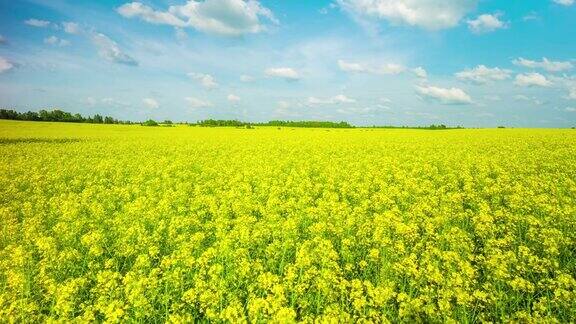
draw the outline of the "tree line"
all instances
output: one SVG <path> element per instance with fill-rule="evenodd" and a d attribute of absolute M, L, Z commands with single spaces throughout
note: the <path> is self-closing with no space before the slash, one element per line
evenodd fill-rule
<path fill-rule="evenodd" d="M 57 109 L 53 110 L 41 110 L 37 112 L 32 111 L 22 112 L 6 109 L 0 109 L 0 119 L 31 121 L 66 122 L 81 123 L 110 124 L 139 124 L 145 126 L 172 126 L 173 124 L 171 120 L 159 121 L 155 121 L 151 119 L 144 122 L 137 122 L 118 120 L 109 116 L 104 116 L 97 114 L 85 117 L 77 113 L 74 114 Z M 240 127 L 251 128 L 255 126 L 292 127 L 317 128 L 354 128 L 356 127 L 344 121 L 339 122 L 323 121 L 292 121 L 274 120 L 266 122 L 247 122 L 236 120 L 229 120 L 207 119 L 192 123 L 182 122 L 190 126 L 213 127 Z M 460 129 L 460 126 L 454 127 L 449 127 L 443 124 L 433 125 L 427 126 L 416 127 L 412 126 L 372 126 L 368 128 L 388 128 L 441 130 L 450 129 Z"/>
<path fill-rule="evenodd" d="M 0 109 L 0 119 L 31 121 L 63 122 L 84 123 L 107 124 L 132 124 L 132 122 L 119 120 L 109 116 L 104 116 L 97 114 L 91 116 L 85 117 L 77 113 L 75 114 L 56 109 L 51 111 L 43 110 L 36 112 L 32 111 L 22 112 L 18 112 L 14 110 Z"/>

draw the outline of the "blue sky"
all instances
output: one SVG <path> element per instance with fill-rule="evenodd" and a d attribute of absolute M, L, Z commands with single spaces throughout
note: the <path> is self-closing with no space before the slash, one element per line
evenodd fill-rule
<path fill-rule="evenodd" d="M 435 123 L 473 127 L 509 126 L 522 127 L 576 127 L 576 3 L 572 0 L 489 1 L 471 0 L 337 0 L 330 1 L 212 0 L 101 1 L 43 0 L 0 1 L 0 106 L 21 111 L 54 108 L 90 115 L 98 113 L 131 120 L 164 119 L 193 121 L 208 118 L 260 121 L 275 119 L 348 121 L 358 125 L 424 125 Z"/>

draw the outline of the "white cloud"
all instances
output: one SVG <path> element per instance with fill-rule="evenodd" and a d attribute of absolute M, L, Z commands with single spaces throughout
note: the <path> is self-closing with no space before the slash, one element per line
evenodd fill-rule
<path fill-rule="evenodd" d="M 516 101 L 524 101 L 532 103 L 532 104 L 540 106 L 541 105 L 545 103 L 539 99 L 535 97 L 531 97 L 524 95 L 516 95 L 512 98 Z"/>
<path fill-rule="evenodd" d="M 409 25 L 431 30 L 437 30 L 449 28 L 456 26 L 464 16 L 475 8 L 478 0 L 336 0 L 341 8 L 359 17 L 383 19 L 394 25 Z"/>
<path fill-rule="evenodd" d="M 151 109 L 155 109 L 159 108 L 159 104 L 155 99 L 151 98 L 144 98 L 142 101 L 145 106 Z"/>
<path fill-rule="evenodd" d="M 390 63 L 382 65 L 374 70 L 374 73 L 379 74 L 398 74 L 404 72 L 406 68 L 404 66 L 397 64 Z"/>
<path fill-rule="evenodd" d="M 466 92 L 461 89 L 457 88 L 442 88 L 431 86 L 417 86 L 416 90 L 419 94 L 425 98 L 437 101 L 443 104 L 453 105 L 472 104 L 472 99 Z"/>
<path fill-rule="evenodd" d="M 41 20 L 32 18 L 25 21 L 24 22 L 25 24 L 30 26 L 42 28 L 46 27 L 50 25 L 50 21 Z"/>
<path fill-rule="evenodd" d="M 399 64 L 389 63 L 377 66 L 369 66 L 368 64 L 352 62 L 347 62 L 343 60 L 338 60 L 338 65 L 341 70 L 345 72 L 354 73 L 359 73 L 382 74 L 386 75 L 391 74 L 399 74 L 405 71 L 406 69 L 405 67 Z"/>
<path fill-rule="evenodd" d="M 91 40 L 98 49 L 99 55 L 108 61 L 120 64 L 128 65 L 133 66 L 137 66 L 138 62 L 130 56 L 122 52 L 116 42 L 112 40 L 105 35 L 100 33 L 95 33 L 91 36 Z"/>
<path fill-rule="evenodd" d="M 265 74 L 270 77 L 276 77 L 294 81 L 294 80 L 298 80 L 301 78 L 300 77 L 299 73 L 295 70 L 291 68 L 284 67 L 280 67 L 278 68 L 269 68 L 265 70 Z"/>
<path fill-rule="evenodd" d="M 570 70 L 574 67 L 572 63 L 568 61 L 551 61 L 544 57 L 542 61 L 538 61 L 528 60 L 523 58 L 519 58 L 515 60 L 513 60 L 513 64 L 533 69 L 541 69 L 545 70 L 549 72 L 560 72 Z"/>
<path fill-rule="evenodd" d="M 347 62 L 342 60 L 338 60 L 338 65 L 341 70 L 345 72 L 360 73 L 367 72 L 367 68 L 363 65 L 359 63 L 355 63 Z"/>
<path fill-rule="evenodd" d="M 241 98 L 238 96 L 234 94 L 230 94 L 227 96 L 227 100 L 232 103 L 237 103 L 241 101 Z"/>
<path fill-rule="evenodd" d="M 15 66 L 6 59 L 0 56 L 0 73 L 6 72 L 14 67 Z"/>
<path fill-rule="evenodd" d="M 564 111 L 571 112 L 576 112 L 576 108 L 572 107 L 568 107 L 564 109 L 566 110 Z"/>
<path fill-rule="evenodd" d="M 427 71 L 423 68 L 421 67 L 417 67 L 413 69 L 412 70 L 412 71 L 418 78 L 425 79 L 428 77 Z"/>
<path fill-rule="evenodd" d="M 254 81 L 254 77 L 247 75 L 241 75 L 240 77 L 240 81 L 243 82 L 247 83 L 252 82 Z"/>
<path fill-rule="evenodd" d="M 214 77 L 210 74 L 196 73 L 190 72 L 192 73 L 188 73 L 188 76 L 193 79 L 199 82 L 201 86 L 207 89 L 213 89 L 218 87 L 219 86 Z"/>
<path fill-rule="evenodd" d="M 77 23 L 71 22 L 63 22 L 62 25 L 65 32 L 69 34 L 78 34 L 80 31 L 80 27 Z"/>
<path fill-rule="evenodd" d="M 492 32 L 496 30 L 506 28 L 508 24 L 500 20 L 501 14 L 497 13 L 498 14 L 483 14 L 472 20 L 468 20 L 467 23 L 470 30 L 474 33 L 479 34 Z"/>
<path fill-rule="evenodd" d="M 569 6 L 573 5 L 575 1 L 573 0 L 553 0 L 554 3 L 559 4 L 565 6 Z"/>
<path fill-rule="evenodd" d="M 569 89 L 568 99 L 575 100 L 576 100 L 576 87 L 572 87 L 574 88 Z"/>
<path fill-rule="evenodd" d="M 564 99 L 572 100 L 576 100 L 576 76 L 570 76 L 564 75 L 560 77 L 559 77 L 553 75 L 549 76 L 549 80 L 553 83 L 558 86 L 564 87 L 565 88 L 567 92 L 567 96 L 564 97 Z"/>
<path fill-rule="evenodd" d="M 467 69 L 463 71 L 456 73 L 455 76 L 459 79 L 465 81 L 469 81 L 480 84 L 484 84 L 493 81 L 499 81 L 509 79 L 512 71 L 495 67 L 496 68 L 490 68 L 483 65 L 480 65 L 472 69 Z"/>
<path fill-rule="evenodd" d="M 211 107 L 212 105 L 209 101 L 205 101 L 194 97 L 186 97 L 185 99 L 188 103 L 190 107 L 194 109 L 199 108 Z"/>
<path fill-rule="evenodd" d="M 3 44 L 7 43 L 7 42 L 6 38 L 2 35 L 0 35 L 0 45 Z"/>
<path fill-rule="evenodd" d="M 356 103 L 356 100 L 341 94 L 330 98 L 325 98 L 309 97 L 307 101 L 308 105 L 317 105 L 334 104 Z"/>
<path fill-rule="evenodd" d="M 262 6 L 258 0 L 207 0 L 203 1 L 189 0 L 183 5 L 178 5 L 170 6 L 167 11 L 158 11 L 140 2 L 136 2 L 126 3 L 117 9 L 118 13 L 127 18 L 132 18 L 137 17 L 147 22 L 155 24 L 164 24 L 179 27 L 190 27 L 208 33 L 229 36 L 239 36 L 245 34 L 258 33 L 266 30 L 266 25 L 262 22 L 262 18 L 277 25 L 278 22 L 271 11 L 267 8 Z"/>
<path fill-rule="evenodd" d="M 544 87 L 548 87 L 552 85 L 552 82 L 547 79 L 544 75 L 537 73 L 528 73 L 524 74 L 519 74 L 517 75 L 514 83 L 519 86 L 531 87 L 534 86 Z"/>
<path fill-rule="evenodd" d="M 49 37 L 44 39 L 44 43 L 49 45 L 60 46 L 66 46 L 70 44 L 71 43 L 67 40 L 61 39 L 55 36 L 51 36 Z"/>
<path fill-rule="evenodd" d="M 155 24 L 165 24 L 180 27 L 185 27 L 186 23 L 171 12 L 167 12 L 155 11 L 150 7 L 143 4 L 139 2 L 130 2 L 132 3 L 127 3 L 121 6 L 117 9 L 117 12 L 124 17 L 129 18 L 138 17 L 147 22 Z"/>

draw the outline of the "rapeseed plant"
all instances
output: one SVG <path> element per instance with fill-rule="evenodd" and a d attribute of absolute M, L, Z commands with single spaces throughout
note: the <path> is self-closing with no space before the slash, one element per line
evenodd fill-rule
<path fill-rule="evenodd" d="M 0 121 L 0 137 L 9 139 L 40 138 L 44 141 L 3 141 L 0 148 L 0 319 L 4 322 L 181 322 L 204 321 L 244 323 L 251 322 L 575 322 L 576 312 L 576 133 L 569 130 L 336 130 L 300 129 L 288 132 L 262 127 L 255 130 L 187 127 L 145 128 L 136 126 L 33 123 Z"/>

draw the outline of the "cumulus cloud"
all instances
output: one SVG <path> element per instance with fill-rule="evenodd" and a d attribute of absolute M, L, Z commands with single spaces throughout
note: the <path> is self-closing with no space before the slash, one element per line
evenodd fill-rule
<path fill-rule="evenodd" d="M 211 107 L 213 105 L 208 101 L 207 101 L 193 97 L 186 97 L 185 99 L 188 103 L 189 107 L 194 109 L 199 108 Z"/>
<path fill-rule="evenodd" d="M 214 77 L 210 74 L 196 73 L 190 72 L 192 73 L 188 73 L 188 76 L 194 80 L 195 80 L 200 83 L 201 86 L 207 89 L 213 89 L 218 87 L 219 86 Z"/>
<path fill-rule="evenodd" d="M 285 67 L 279 67 L 277 68 L 269 68 L 265 70 L 265 74 L 270 77 L 275 77 L 280 78 L 291 81 L 299 80 L 301 78 L 300 77 L 299 73 L 295 70 L 291 68 Z"/>
<path fill-rule="evenodd" d="M 14 67 L 14 65 L 6 59 L 0 56 L 0 73 L 6 72 Z"/>
<path fill-rule="evenodd" d="M 136 66 L 139 64 L 135 59 L 121 51 L 117 43 L 105 35 L 100 33 L 94 33 L 91 37 L 93 44 L 97 47 L 99 55 L 110 62 L 132 66 Z"/>
<path fill-rule="evenodd" d="M 142 101 L 144 105 L 148 108 L 152 109 L 156 109 L 159 108 L 159 104 L 155 99 L 151 98 L 144 98 Z"/>
<path fill-rule="evenodd" d="M 167 12 L 155 11 L 150 7 L 139 2 L 130 2 L 132 3 L 127 3 L 121 6 L 117 9 L 117 12 L 124 17 L 128 18 L 132 18 L 137 17 L 147 22 L 155 24 L 165 24 L 180 27 L 185 27 L 186 23 L 171 12 Z"/>
<path fill-rule="evenodd" d="M 537 73 L 528 73 L 524 74 L 519 74 L 517 75 L 514 83 L 519 86 L 532 87 L 536 86 L 541 87 L 548 87 L 552 85 L 552 82 L 547 79 L 544 75 Z"/>
<path fill-rule="evenodd" d="M 77 23 L 73 22 L 63 22 L 62 25 L 65 33 L 72 34 L 76 34 L 80 33 L 80 27 Z"/>
<path fill-rule="evenodd" d="M 67 40 L 58 38 L 59 37 L 53 36 L 51 36 L 44 39 L 44 43 L 49 45 L 58 46 L 66 46 L 70 44 L 71 43 Z"/>
<path fill-rule="evenodd" d="M 417 93 L 421 95 L 424 99 L 428 99 L 439 102 L 443 104 L 452 105 L 463 105 L 472 103 L 472 99 L 466 92 L 461 89 L 457 88 L 443 88 L 432 86 L 417 86 L 416 89 Z"/>
<path fill-rule="evenodd" d="M 244 34 L 259 33 L 267 29 L 263 19 L 274 24 L 278 24 L 277 20 L 269 9 L 261 5 L 259 1 L 255 0 L 206 0 L 202 1 L 190 0 L 183 5 L 175 5 L 171 6 L 165 11 L 156 10 L 140 2 L 135 2 L 127 3 L 118 8 L 117 12 L 121 15 L 127 18 L 139 18 L 147 22 L 154 24 L 164 24 L 182 28 L 189 27 L 206 33 L 230 36 L 239 36 Z"/>
<path fill-rule="evenodd" d="M 49 26 L 50 25 L 50 21 L 35 19 L 36 18 L 32 18 L 27 20 L 26 20 L 23 22 L 27 25 L 35 27 L 44 28 Z"/>
<path fill-rule="evenodd" d="M 318 105 L 337 104 L 354 103 L 357 101 L 342 94 L 333 97 L 327 98 L 308 97 L 307 103 L 310 105 Z"/>
<path fill-rule="evenodd" d="M 358 17 L 365 18 L 383 19 L 394 25 L 409 25 L 431 30 L 437 30 L 449 28 L 456 26 L 466 14 L 474 10 L 478 1 L 476 0 L 336 0 L 340 7 Z"/>
<path fill-rule="evenodd" d="M 2 35 L 0 35 L 0 45 L 2 44 L 6 44 L 7 42 L 6 38 Z"/>
<path fill-rule="evenodd" d="M 472 69 L 467 69 L 463 71 L 456 73 L 455 76 L 460 80 L 473 82 L 479 84 L 485 84 L 492 81 L 499 81 L 509 79 L 512 71 L 495 67 L 496 68 L 490 68 L 483 65 L 480 65 Z"/>
<path fill-rule="evenodd" d="M 399 74 L 405 71 L 406 69 L 405 67 L 399 64 L 389 63 L 377 66 L 372 66 L 367 64 L 354 62 L 347 62 L 343 60 L 338 60 L 338 65 L 341 70 L 345 72 L 352 73 L 358 73 L 381 74 Z"/>
<path fill-rule="evenodd" d="M 564 109 L 566 110 L 564 111 L 569 112 L 576 112 L 576 108 L 572 107 L 568 107 Z"/>
<path fill-rule="evenodd" d="M 496 30 L 506 28 L 508 24 L 500 20 L 501 13 L 496 14 L 483 14 L 472 20 L 468 20 L 467 23 L 470 30 L 474 33 L 479 34 L 492 32 Z"/>
<path fill-rule="evenodd" d="M 237 103 L 241 101 L 241 98 L 238 96 L 234 94 L 230 94 L 227 96 L 227 100 L 232 103 Z"/>
<path fill-rule="evenodd" d="M 573 0 L 553 0 L 554 3 L 565 6 L 569 6 L 573 5 L 575 1 Z"/>
<path fill-rule="evenodd" d="M 544 57 L 541 61 L 536 61 L 525 59 L 520 57 L 519 59 L 513 60 L 513 64 L 520 66 L 529 68 L 534 69 L 542 69 L 549 72 L 559 72 L 571 70 L 574 67 L 572 63 L 568 61 L 551 61 Z"/>

